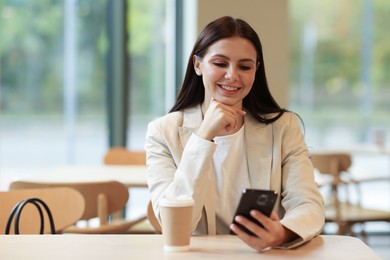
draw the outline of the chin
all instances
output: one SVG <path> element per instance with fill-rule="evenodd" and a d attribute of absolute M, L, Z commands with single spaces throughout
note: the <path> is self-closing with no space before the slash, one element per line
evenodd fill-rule
<path fill-rule="evenodd" d="M 221 99 L 219 100 L 215 99 L 219 102 L 225 104 L 223 105 L 233 106 L 238 105 L 242 105 L 242 100 L 236 101 L 238 100 L 231 100 Z"/>

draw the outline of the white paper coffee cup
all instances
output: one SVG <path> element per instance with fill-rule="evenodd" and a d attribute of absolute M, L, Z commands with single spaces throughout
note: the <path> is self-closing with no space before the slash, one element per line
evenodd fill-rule
<path fill-rule="evenodd" d="M 193 198 L 182 196 L 173 198 L 165 198 L 161 199 L 159 204 L 160 208 L 160 213 L 162 225 L 162 231 L 164 242 L 164 250 L 169 252 L 189 251 L 191 232 L 192 214 L 194 202 Z"/>

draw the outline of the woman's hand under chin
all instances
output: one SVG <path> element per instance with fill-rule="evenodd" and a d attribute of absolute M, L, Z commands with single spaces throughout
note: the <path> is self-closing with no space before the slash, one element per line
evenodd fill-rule
<path fill-rule="evenodd" d="M 232 134 L 238 131 L 241 127 L 243 123 L 243 116 L 247 113 L 239 108 L 233 106 L 229 106 L 212 99 L 204 115 L 203 121 L 198 130 L 196 134 L 202 138 L 209 140 L 213 140 L 215 136 L 220 136 Z"/>

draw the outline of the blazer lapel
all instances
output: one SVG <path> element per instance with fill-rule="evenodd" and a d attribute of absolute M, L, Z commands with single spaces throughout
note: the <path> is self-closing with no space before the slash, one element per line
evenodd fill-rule
<path fill-rule="evenodd" d="M 200 106 L 197 106 L 192 108 L 184 110 L 183 115 L 183 122 L 182 126 L 178 128 L 179 135 L 181 144 L 183 150 L 192 133 L 196 131 L 199 127 L 203 119 L 203 118 Z M 211 199 L 207 199 L 204 206 L 207 219 L 207 227 L 209 235 L 216 235 L 216 225 L 215 200 Z M 207 193 L 209 198 L 216 198 L 214 182 L 210 182 L 210 189 L 207 189 Z M 213 171 L 209 175 L 214 176 Z"/>
<path fill-rule="evenodd" d="M 245 116 L 245 140 L 246 144 L 249 173 L 252 188 L 257 189 L 270 189 L 270 179 L 272 164 L 273 143 L 272 124 L 268 125 L 258 123 L 254 118 L 250 116 Z"/>
<path fill-rule="evenodd" d="M 182 127 L 178 127 L 179 136 L 182 147 L 183 149 L 192 133 L 198 129 L 202 121 L 202 114 L 200 106 L 198 104 L 198 106 L 184 110 L 183 115 L 183 122 Z"/>

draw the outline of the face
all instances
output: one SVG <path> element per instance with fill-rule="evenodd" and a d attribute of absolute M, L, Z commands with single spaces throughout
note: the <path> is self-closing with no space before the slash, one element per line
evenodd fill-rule
<path fill-rule="evenodd" d="M 212 98 L 224 104 L 237 107 L 242 108 L 242 101 L 246 95 L 250 92 L 254 81 L 257 65 L 257 55 L 255 47 L 249 40 L 238 37 L 232 37 L 219 40 L 209 47 L 204 57 L 194 57 L 194 66 L 196 74 L 203 77 L 202 78 L 205 89 L 205 101 Z"/>

